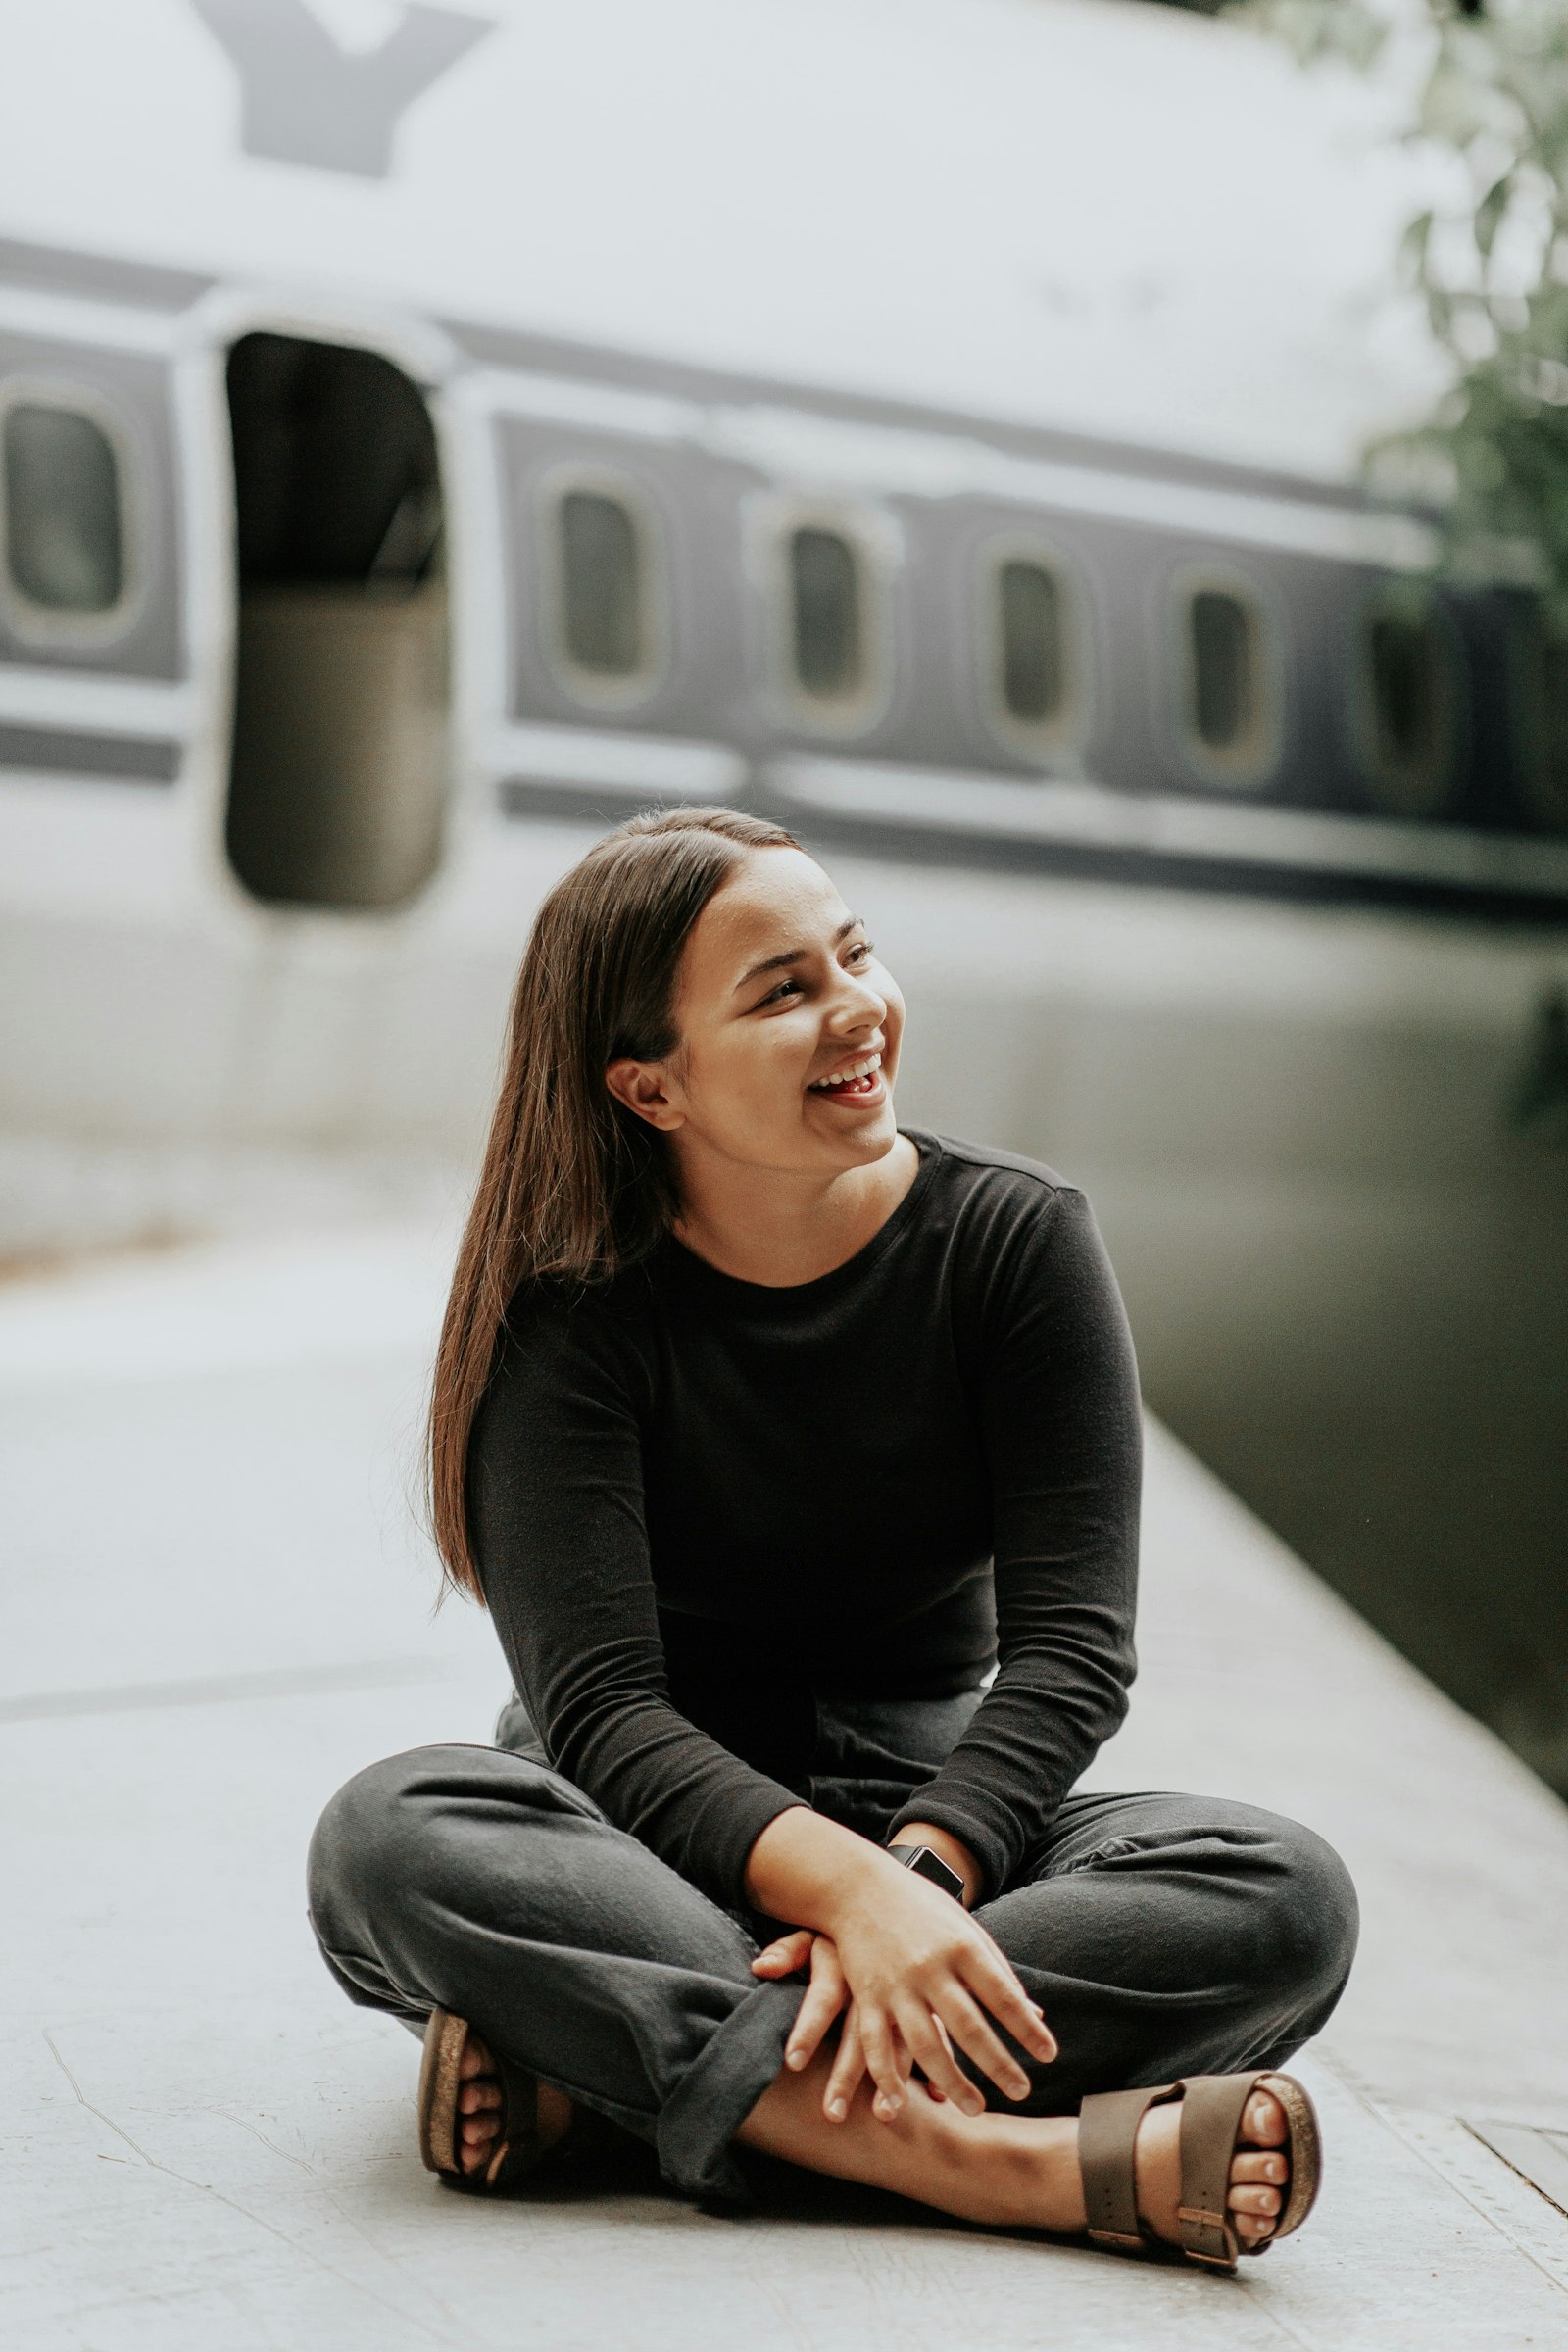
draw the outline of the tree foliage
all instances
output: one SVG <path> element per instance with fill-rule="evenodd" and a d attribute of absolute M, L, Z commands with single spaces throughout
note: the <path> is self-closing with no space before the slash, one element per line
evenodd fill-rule
<path fill-rule="evenodd" d="M 1404 484 L 1432 498 L 1446 512 L 1448 564 L 1461 572 L 1535 578 L 1562 622 L 1568 622 L 1568 7 L 1563 0 L 1486 0 L 1485 14 L 1472 14 L 1448 0 L 1418 0 L 1395 19 L 1373 0 L 1250 0 L 1235 12 L 1286 39 L 1304 63 L 1336 58 L 1369 71 L 1387 58 L 1391 41 L 1421 46 L 1408 136 L 1452 159 L 1451 194 L 1418 213 L 1405 229 L 1401 260 L 1452 369 L 1450 387 L 1421 427 L 1381 441 L 1367 454 L 1376 479 L 1402 469 Z"/>

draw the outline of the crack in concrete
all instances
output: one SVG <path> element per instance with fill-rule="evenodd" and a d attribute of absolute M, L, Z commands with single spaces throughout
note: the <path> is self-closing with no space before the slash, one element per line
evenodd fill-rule
<path fill-rule="evenodd" d="M 470 2339 L 437 2330 L 329 2262 L 314 2250 L 213 2185 L 185 2175 L 152 2155 L 112 2118 L 88 2098 L 46 2027 L 41 2034 L 52 2057 L 79 2105 L 120 2138 L 146 2167 L 220 2204 L 353 2292 L 364 2295 L 376 2307 L 424 2333 L 431 2342 L 448 2346 L 448 2352 L 466 2352 Z"/>

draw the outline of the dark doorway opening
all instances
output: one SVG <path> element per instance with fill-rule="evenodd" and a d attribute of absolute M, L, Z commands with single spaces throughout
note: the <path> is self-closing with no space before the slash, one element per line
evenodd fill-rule
<path fill-rule="evenodd" d="M 391 908 L 410 899 L 432 875 L 439 858 L 450 767 L 448 623 L 441 485 L 434 430 L 424 399 L 410 377 L 375 352 L 258 332 L 235 343 L 226 368 L 236 498 L 238 589 L 235 694 L 226 839 L 232 868 L 248 892 L 266 902 L 349 909 Z"/>

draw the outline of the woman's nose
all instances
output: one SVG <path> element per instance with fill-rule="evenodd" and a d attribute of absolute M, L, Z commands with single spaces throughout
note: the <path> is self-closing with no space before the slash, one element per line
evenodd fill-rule
<path fill-rule="evenodd" d="M 877 1027 L 886 1020 L 889 1000 L 869 980 L 852 972 L 842 972 L 840 992 L 830 1013 L 830 1027 L 849 1033 L 862 1027 Z"/>

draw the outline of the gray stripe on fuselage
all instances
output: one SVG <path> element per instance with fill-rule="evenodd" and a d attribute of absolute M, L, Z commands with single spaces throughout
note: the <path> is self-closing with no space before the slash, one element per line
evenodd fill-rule
<path fill-rule="evenodd" d="M 1354 513 L 1364 513 L 1373 505 L 1355 485 L 1335 485 L 1272 469 L 953 410 L 824 386 L 816 382 L 744 375 L 651 355 L 443 318 L 435 321 L 466 355 L 490 367 L 579 378 L 700 403 L 780 405 L 839 419 L 947 435 L 971 434 L 1007 453 L 1110 468 L 1134 476 L 1284 497 Z"/>
<path fill-rule="evenodd" d="M 39 771 L 167 784 L 177 778 L 185 747 L 175 740 L 26 726 L 0 724 L 0 769 Z"/>
<path fill-rule="evenodd" d="M 0 237 L 0 284 L 43 292 L 123 304 L 135 308 L 177 313 L 191 306 L 219 282 L 214 276 L 162 266 L 40 246 Z"/>
<path fill-rule="evenodd" d="M 402 306 L 411 317 L 430 318 L 467 358 L 482 365 L 588 376 L 597 381 L 706 402 L 785 404 L 842 419 L 928 431 L 975 433 L 1004 451 L 1091 466 L 1110 466 L 1133 475 L 1295 498 L 1358 513 L 1371 503 L 1353 486 L 1326 484 L 1284 471 L 921 404 L 825 386 L 809 380 L 753 376 L 674 359 L 479 322 L 442 318 L 411 303 Z M 172 312 L 183 311 L 225 279 L 214 275 L 0 238 L 0 283 Z"/>

